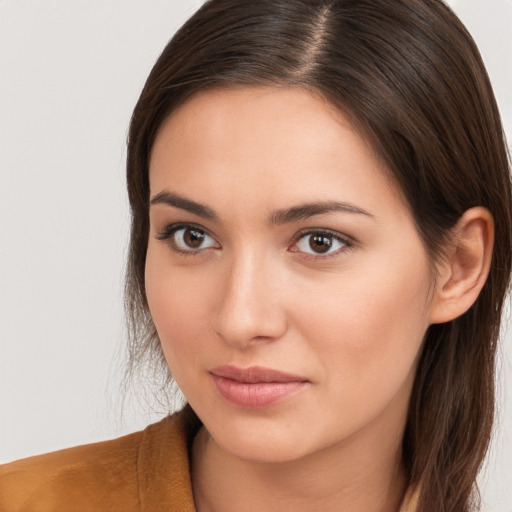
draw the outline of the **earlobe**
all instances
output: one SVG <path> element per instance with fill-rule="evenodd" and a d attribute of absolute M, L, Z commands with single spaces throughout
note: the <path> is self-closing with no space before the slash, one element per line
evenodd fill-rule
<path fill-rule="evenodd" d="M 442 323 L 450 321 L 460 316 L 468 310 L 476 300 L 488 276 L 491 264 L 494 241 L 494 223 L 491 213 L 484 207 L 475 207 L 466 211 L 453 229 L 449 250 L 446 256 L 438 265 L 438 276 L 435 293 L 431 311 L 431 323 Z"/>

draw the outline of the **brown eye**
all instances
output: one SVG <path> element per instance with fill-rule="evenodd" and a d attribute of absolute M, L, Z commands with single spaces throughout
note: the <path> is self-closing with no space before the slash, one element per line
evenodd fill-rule
<path fill-rule="evenodd" d="M 303 234 L 295 244 L 292 249 L 293 252 L 300 252 L 311 255 L 322 256 L 327 256 L 334 255 L 342 250 L 351 246 L 351 242 L 340 234 L 321 231 L 317 231 Z"/>
<path fill-rule="evenodd" d="M 205 233 L 195 228 L 186 228 L 183 233 L 183 240 L 186 245 L 191 248 L 199 248 L 203 242 L 205 238 Z"/>
<path fill-rule="evenodd" d="M 325 253 L 331 248 L 332 244 L 332 236 L 327 236 L 323 234 L 316 235 L 311 235 L 309 239 L 309 245 L 312 250 L 317 253 Z"/>
<path fill-rule="evenodd" d="M 160 237 L 163 239 L 168 239 L 171 241 L 171 245 L 179 252 L 198 252 L 204 249 L 213 248 L 218 248 L 219 246 L 215 240 L 203 230 L 194 226 L 183 226 L 185 227 L 174 228 L 170 234 L 164 237 Z"/>

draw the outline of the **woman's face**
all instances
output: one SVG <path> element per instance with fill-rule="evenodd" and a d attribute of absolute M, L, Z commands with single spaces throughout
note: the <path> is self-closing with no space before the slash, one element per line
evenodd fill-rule
<path fill-rule="evenodd" d="M 171 373 L 216 443 L 223 449 L 242 459 L 265 461 L 295 460 L 326 448 L 357 441 L 362 446 L 379 446 L 401 438 L 418 355 L 430 318 L 429 292 L 433 285 L 427 257 L 408 210 L 380 162 L 348 120 L 321 99 L 304 90 L 261 88 L 211 91 L 198 94 L 173 113 L 162 126 L 155 141 L 150 162 L 150 231 L 146 264 L 146 288 L 150 308 Z"/>

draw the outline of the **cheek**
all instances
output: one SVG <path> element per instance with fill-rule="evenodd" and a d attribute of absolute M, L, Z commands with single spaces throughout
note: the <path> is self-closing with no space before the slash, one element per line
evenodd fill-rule
<path fill-rule="evenodd" d="M 428 296 L 430 281 L 428 268 L 421 258 L 410 258 L 414 265 L 405 261 L 386 259 L 379 255 L 372 262 L 369 258 L 356 267 L 336 275 L 329 275 L 320 280 L 312 280 L 302 284 L 301 290 L 295 290 L 297 299 L 293 308 L 302 311 L 295 317 L 306 319 L 302 324 L 304 328 L 318 329 L 326 334 L 325 339 L 342 339 L 344 347 L 358 351 L 370 350 L 383 346 L 385 341 L 398 343 L 405 342 L 427 328 L 428 324 Z"/>
<path fill-rule="evenodd" d="M 214 289 L 213 283 L 202 275 L 203 271 L 196 269 L 192 271 L 183 267 L 169 265 L 164 253 L 159 247 L 152 247 L 150 242 L 147 255 L 145 277 L 146 293 L 151 314 L 159 336 L 164 354 L 172 373 L 177 377 L 182 367 L 184 371 L 195 358 L 194 354 L 199 352 L 201 340 L 205 339 L 211 320 L 210 291 Z"/>
<path fill-rule="evenodd" d="M 334 280 L 320 293 L 319 289 L 304 290 L 304 296 L 309 299 L 301 305 L 304 321 L 300 324 L 303 337 L 309 340 L 314 348 L 325 378 L 332 393 L 351 411 L 360 410 L 362 414 L 371 413 L 371 408 L 362 410 L 373 402 L 376 411 L 393 397 L 405 383 L 410 383 L 425 332 L 428 327 L 427 301 L 429 286 L 429 275 L 426 264 L 412 266 L 403 262 L 381 259 L 365 266 L 365 271 L 346 272 L 342 278 Z"/>

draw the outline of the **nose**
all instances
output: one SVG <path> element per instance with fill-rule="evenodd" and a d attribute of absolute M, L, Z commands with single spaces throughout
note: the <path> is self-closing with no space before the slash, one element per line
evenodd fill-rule
<path fill-rule="evenodd" d="M 287 329 L 287 319 L 281 293 L 282 289 L 278 266 L 253 253 L 247 253 L 231 261 L 225 270 L 225 277 L 219 289 L 219 299 L 217 312 L 215 320 L 215 329 L 218 335 L 228 344 L 239 349 L 247 348 L 256 343 L 269 342 L 276 340 L 283 336 Z"/>

